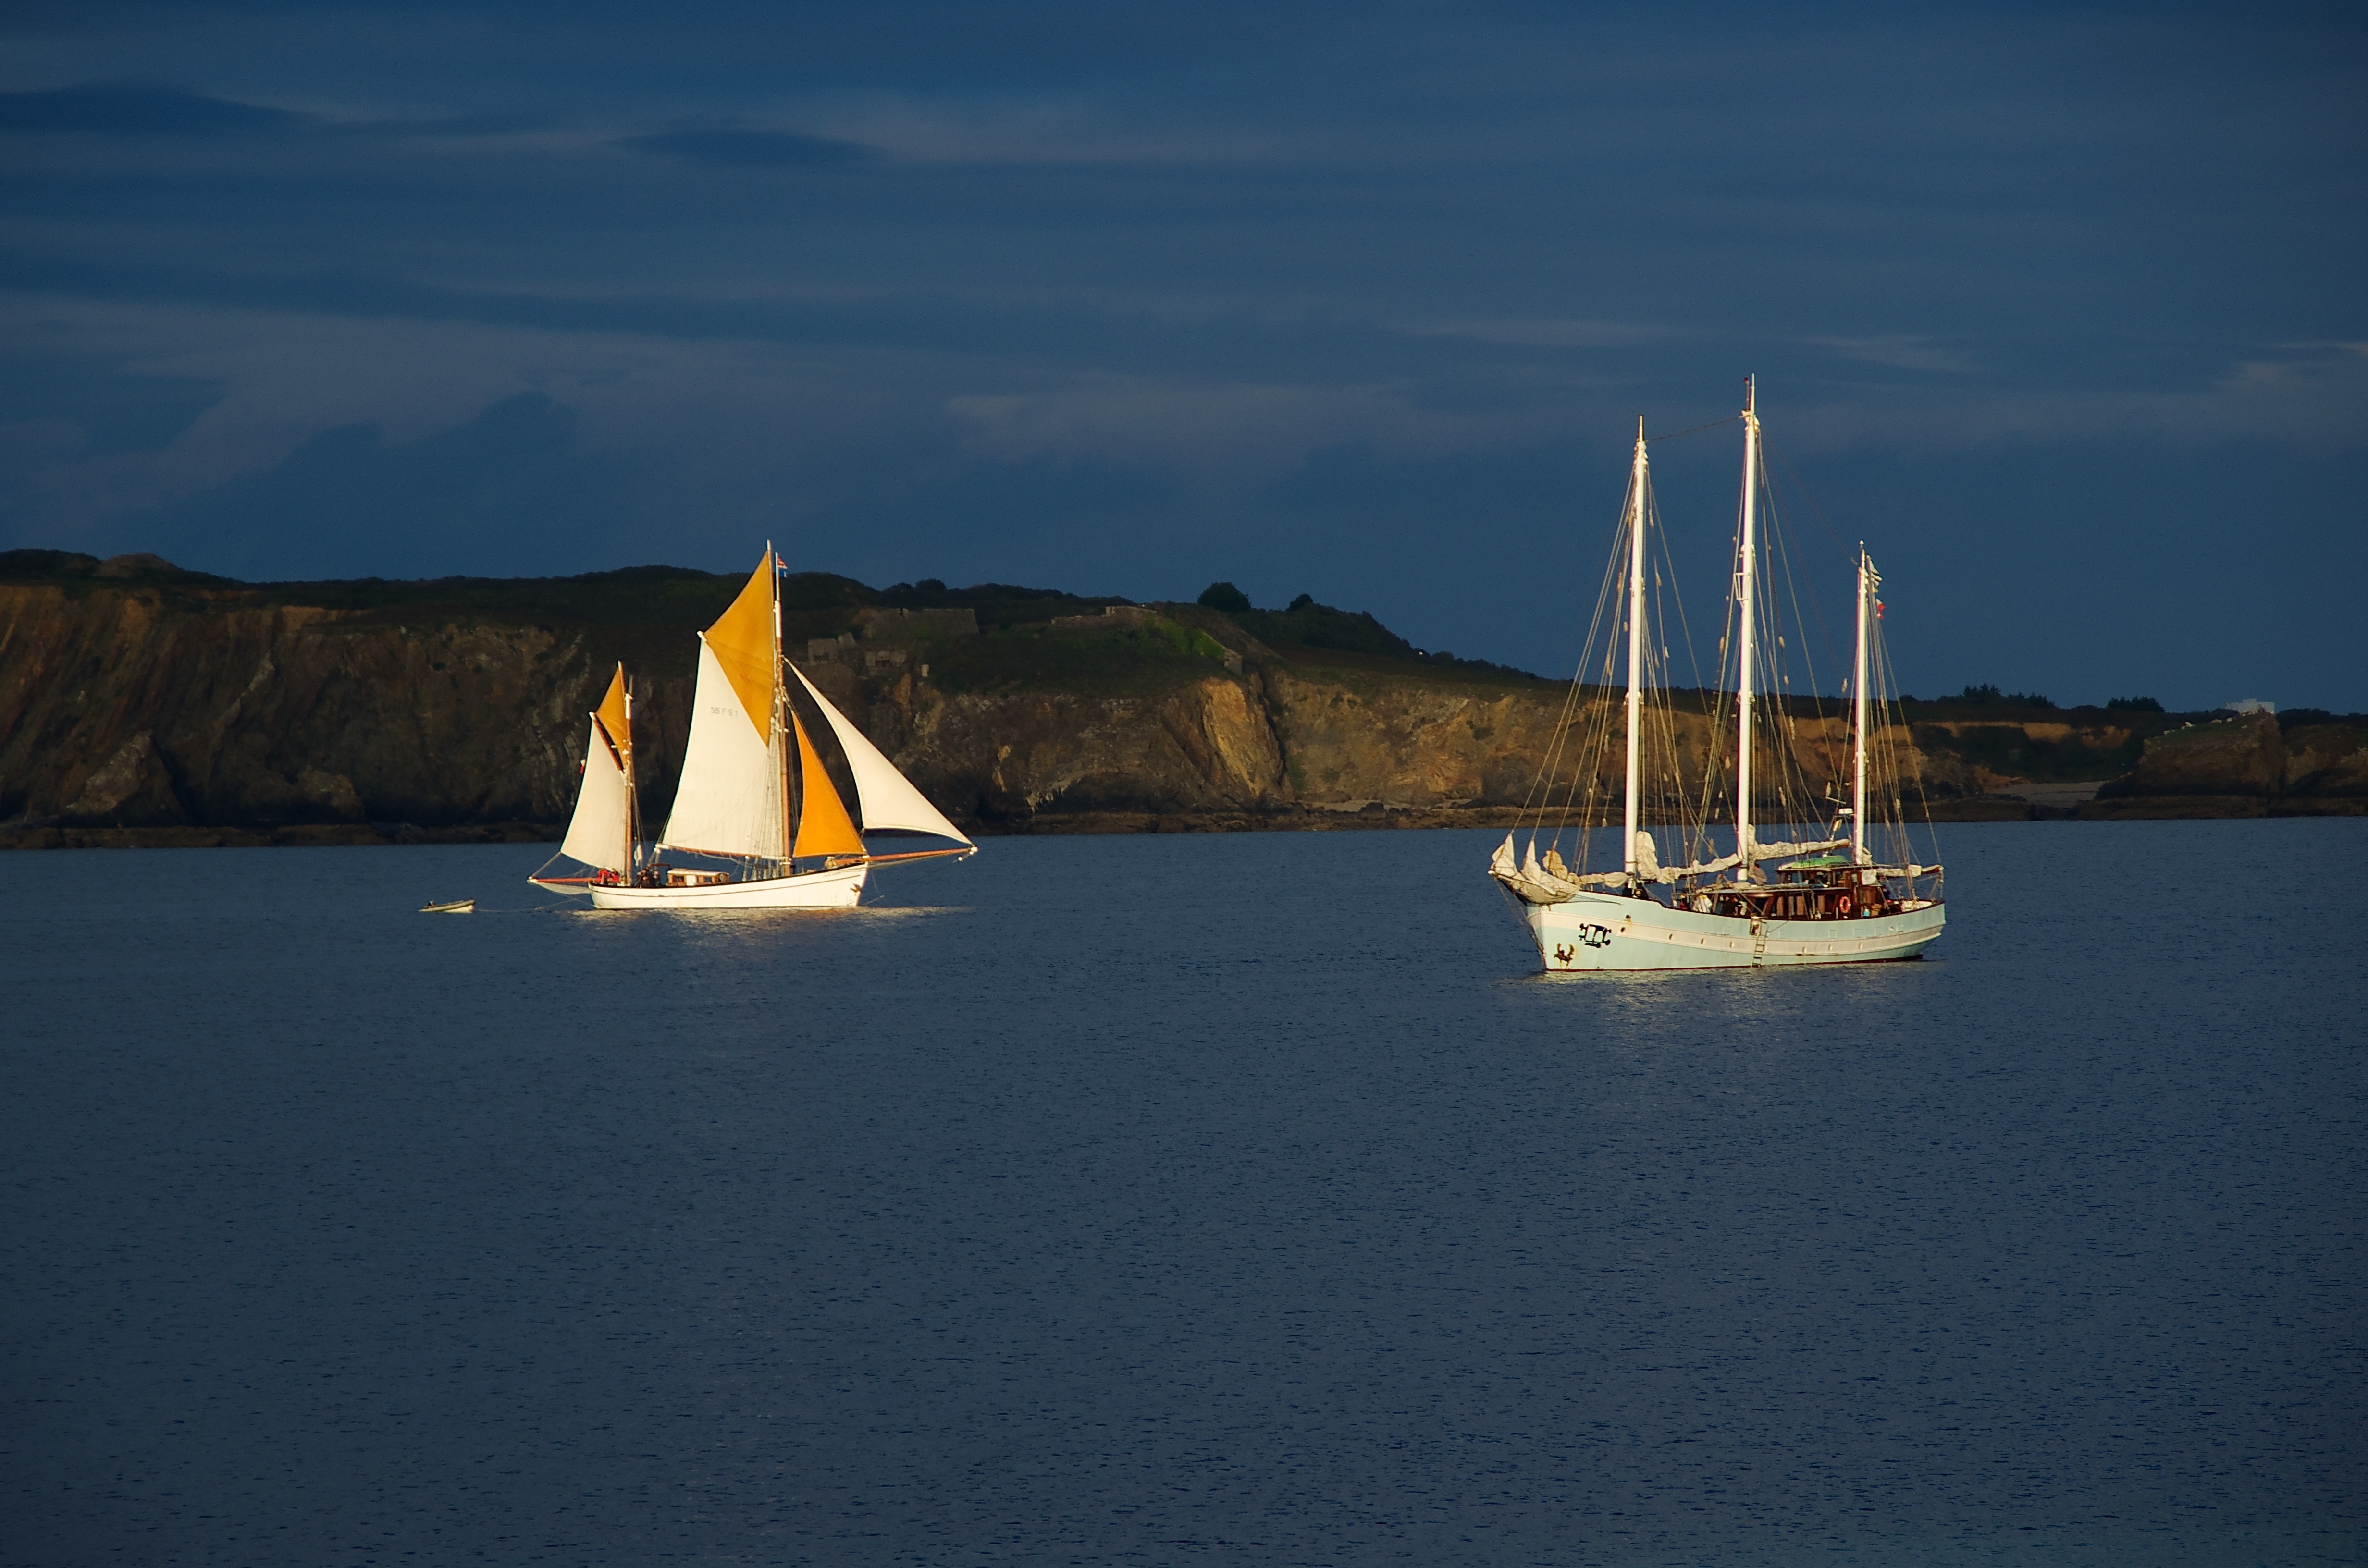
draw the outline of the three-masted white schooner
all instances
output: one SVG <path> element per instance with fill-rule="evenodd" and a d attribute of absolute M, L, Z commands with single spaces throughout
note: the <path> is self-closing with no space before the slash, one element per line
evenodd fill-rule
<path fill-rule="evenodd" d="M 1584 700 L 1594 649 L 1586 653 L 1540 783 L 1551 793 L 1554 762 L 1574 731 L 1572 786 L 1551 835 L 1542 809 L 1519 856 L 1516 828 L 1493 855 L 1489 874 L 1510 894 L 1549 971 L 1642 971 L 1877 961 L 1918 957 L 1942 931 L 1941 867 L 1909 861 L 1896 744 L 1871 699 L 1870 646 L 1876 636 L 1876 574 L 1862 545 L 1858 555 L 1849 804 L 1842 804 L 1831 783 L 1814 805 L 1797 778 L 1796 723 L 1773 681 L 1767 705 L 1753 701 L 1766 651 L 1758 637 L 1761 440 L 1755 392 L 1747 382 L 1744 473 L 1725 652 L 1734 651 L 1733 757 L 1723 759 L 1725 696 L 1706 720 L 1700 792 L 1689 799 L 1680 779 L 1685 748 L 1665 691 L 1657 713 L 1649 710 L 1648 667 L 1666 662 L 1666 645 L 1646 623 L 1647 532 L 1654 521 L 1645 433 L 1640 423 L 1612 575 L 1605 585 L 1612 609 L 1602 672 L 1608 676 L 1622 627 L 1627 637 L 1622 862 L 1619 871 L 1587 872 L 1582 853 L 1612 737 L 1609 704 Z M 1826 836 L 1765 844 L 1755 836 L 1755 807 L 1772 804 L 1793 821 L 1816 809 Z M 1731 766 L 1732 849 L 1719 856 L 1710 830 L 1725 760 Z M 1583 787 L 1587 798 L 1577 818 L 1581 868 L 1570 869 L 1558 847 Z M 1669 866 L 1644 816 L 1649 802 L 1676 843 Z M 1755 757 L 1765 755 L 1776 789 L 1755 780 Z M 1871 845 L 1870 809 L 1884 818 Z"/>
<path fill-rule="evenodd" d="M 583 783 L 560 856 L 592 868 L 590 876 L 552 877 L 546 867 L 529 880 L 557 892 L 588 893 L 597 908 L 694 911 L 851 907 L 859 903 L 871 867 L 975 853 L 975 846 L 782 653 L 779 588 L 781 564 L 770 548 L 731 607 L 701 634 L 692 719 L 677 792 L 664 831 L 650 846 L 642 845 L 637 819 L 631 697 L 621 665 L 590 723 Z M 861 831 L 843 802 L 791 699 L 788 678 L 794 677 L 832 731 L 845 756 L 863 824 Z M 951 846 L 882 855 L 865 845 L 865 832 L 921 835 L 950 841 Z M 666 850 L 737 864 L 734 869 L 672 867 L 658 857 Z"/>

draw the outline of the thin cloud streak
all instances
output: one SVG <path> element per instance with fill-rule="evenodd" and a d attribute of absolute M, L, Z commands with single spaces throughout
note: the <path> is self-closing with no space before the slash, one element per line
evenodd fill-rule
<path fill-rule="evenodd" d="M 802 168 L 862 163 L 876 155 L 871 149 L 854 142 L 799 132 L 740 125 L 688 127 L 616 139 L 613 145 L 723 169 L 762 169 Z"/>

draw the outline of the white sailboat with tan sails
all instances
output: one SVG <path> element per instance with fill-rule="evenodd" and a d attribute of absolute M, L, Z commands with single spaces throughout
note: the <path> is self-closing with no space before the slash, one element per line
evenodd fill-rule
<path fill-rule="evenodd" d="M 677 793 L 664 831 L 646 847 L 640 841 L 633 760 L 632 699 L 621 665 L 590 722 L 583 784 L 560 856 L 591 868 L 587 876 L 550 876 L 548 865 L 529 880 L 554 892 L 589 894 L 596 908 L 693 911 L 853 907 L 875 866 L 973 854 L 976 846 L 783 655 L 780 632 L 780 563 L 770 548 L 730 608 L 701 634 L 692 718 Z M 791 699 L 793 677 L 829 728 L 846 759 L 862 826 L 842 801 Z M 874 852 L 863 833 L 914 835 L 948 841 L 947 846 L 894 853 Z M 728 863 L 701 869 L 668 864 L 667 852 Z"/>
<path fill-rule="evenodd" d="M 1681 730 L 1667 687 L 1667 644 L 1647 616 L 1648 534 L 1655 530 L 1645 439 L 1640 422 L 1626 506 L 1597 623 L 1610 634 L 1587 651 L 1533 800 L 1538 812 L 1518 854 L 1519 828 L 1496 850 L 1488 870 L 1511 898 L 1549 971 L 1624 971 L 1864 962 L 1918 957 L 1942 931 L 1941 868 L 1908 858 L 1898 728 L 1881 723 L 1878 578 L 1862 547 L 1858 553 L 1848 804 L 1832 777 L 1818 790 L 1802 775 L 1798 715 L 1787 709 L 1782 671 L 1760 625 L 1774 610 L 1762 605 L 1761 438 L 1754 392 L 1747 390 L 1745 467 L 1724 656 L 1732 649 L 1735 683 Z M 1585 856 L 1602 784 L 1609 779 L 1615 729 L 1623 732 L 1621 869 L 1591 873 Z M 1609 701 L 1587 699 L 1588 673 L 1609 679 L 1624 630 L 1627 680 L 1622 727 Z M 1812 834 L 1793 841 L 1761 842 L 1754 824 L 1772 811 L 1779 821 L 1811 824 Z M 1555 766 L 1565 756 L 1572 765 L 1558 820 L 1550 823 Z M 1720 850 L 1720 807 L 1731 807 L 1732 836 Z M 1560 852 L 1576 817 L 1575 870 Z M 1701 760 L 1694 789 L 1685 783 L 1690 756 Z"/>

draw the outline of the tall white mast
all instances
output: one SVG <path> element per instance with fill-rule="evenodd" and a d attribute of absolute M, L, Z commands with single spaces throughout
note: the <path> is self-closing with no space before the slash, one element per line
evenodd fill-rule
<path fill-rule="evenodd" d="M 1869 631 L 1872 568 L 1862 542 L 1858 561 L 1855 663 L 1852 682 L 1853 703 L 1854 775 L 1852 796 L 1852 856 L 1855 864 L 1863 865 L 1869 861 L 1865 846 L 1868 700 Z"/>
<path fill-rule="evenodd" d="M 1633 878 L 1639 869 L 1637 844 L 1640 812 L 1643 682 L 1643 645 L 1642 631 L 1647 471 L 1646 447 L 1643 419 L 1640 415 L 1632 472 L 1630 530 L 1629 640 L 1623 869 Z"/>
<path fill-rule="evenodd" d="M 1748 880 L 1752 868 L 1753 851 L 1750 813 L 1752 750 L 1752 684 L 1754 663 L 1754 606 L 1756 596 L 1756 481 L 1759 463 L 1759 431 L 1756 415 L 1756 386 L 1754 378 L 1747 378 L 1747 404 L 1741 415 L 1747 435 L 1741 498 L 1739 600 L 1740 610 L 1738 675 L 1736 832 L 1738 881 Z"/>

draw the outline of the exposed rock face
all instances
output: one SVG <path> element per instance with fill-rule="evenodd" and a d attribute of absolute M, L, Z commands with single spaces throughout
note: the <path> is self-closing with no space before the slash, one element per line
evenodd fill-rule
<path fill-rule="evenodd" d="M 2258 713 L 2202 723 L 2149 739 L 2136 768 L 2100 788 L 2097 801 L 2083 813 L 2099 816 L 2162 815 L 2226 816 L 2283 814 L 2361 814 L 2368 812 L 2368 727 L 2344 723 L 2299 725 L 2287 732 L 2269 714 Z"/>
<path fill-rule="evenodd" d="M 183 820 L 183 812 L 172 778 L 150 733 L 142 731 L 128 741 L 106 763 L 86 778 L 75 798 L 63 808 L 63 816 L 75 823 L 110 822 L 135 826 L 170 825 Z"/>
<path fill-rule="evenodd" d="M 2134 731 L 2124 723 L 2025 719 L 1926 719 L 1914 725 L 1926 761 L 1925 784 L 1937 794 L 1982 795 L 2012 788 L 2032 778 L 2097 780 L 2121 774 L 2135 760 Z"/>
<path fill-rule="evenodd" d="M 129 592 L 0 585 L 0 817 L 54 819 L 69 825 L 269 824 L 373 821 L 432 824 L 558 821 L 572 801 L 585 711 L 598 698 L 598 676 L 582 649 L 528 626 L 366 627 L 330 612 L 287 607 L 189 613 Z"/>
<path fill-rule="evenodd" d="M 1258 809 L 1287 801 L 1282 765 L 1271 725 L 1248 688 L 1240 680 L 1212 676 L 1156 700 L 1037 693 L 947 696 L 899 681 L 886 715 L 874 709 L 871 732 L 877 744 L 906 729 L 911 740 L 891 754 L 914 781 L 960 819 L 1020 823 L 1046 810 L 1182 812 Z"/>
<path fill-rule="evenodd" d="M 2100 790 L 2102 797 L 2190 795 L 2269 797 L 2279 792 L 2283 774 L 2283 749 L 2276 720 L 2268 714 L 2259 714 L 2205 724 L 2159 736 L 2147 743 L 2140 764 L 2131 774 Z"/>
<path fill-rule="evenodd" d="M 1278 671 L 1266 682 L 1294 796 L 1308 803 L 1336 806 L 1378 801 L 1386 806 L 1427 806 L 1472 801 L 1520 803 L 1528 793 L 1563 706 L 1560 697 L 1349 680 Z"/>
<path fill-rule="evenodd" d="M 2344 723 L 2299 726 L 2283 733 L 2282 793 L 2290 800 L 2302 797 L 2368 801 L 2368 726 Z"/>

